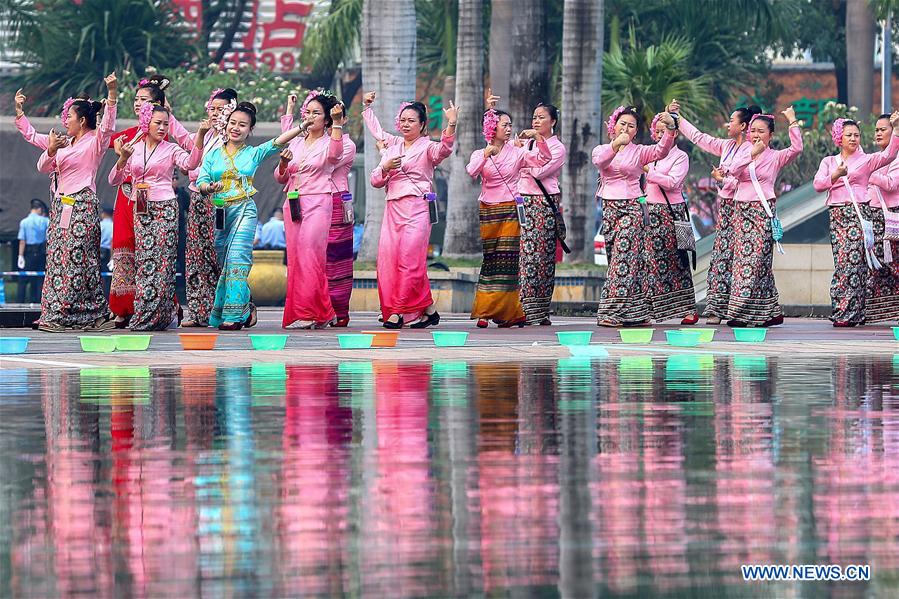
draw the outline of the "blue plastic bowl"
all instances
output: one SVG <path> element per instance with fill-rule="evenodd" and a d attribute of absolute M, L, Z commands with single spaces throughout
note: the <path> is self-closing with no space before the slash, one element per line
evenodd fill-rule
<path fill-rule="evenodd" d="M 26 337 L 5 337 L 0 339 L 0 354 L 16 354 L 25 353 L 30 338 Z"/>

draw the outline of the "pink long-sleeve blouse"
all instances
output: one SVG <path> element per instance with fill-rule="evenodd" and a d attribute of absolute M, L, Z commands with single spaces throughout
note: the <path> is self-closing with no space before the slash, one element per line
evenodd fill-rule
<path fill-rule="evenodd" d="M 887 208 L 892 208 L 899 207 L 899 160 L 894 160 L 888 164 L 874 171 L 869 178 L 866 196 L 870 204 L 874 207 L 881 207 L 881 197 Z"/>
<path fill-rule="evenodd" d="M 337 191 L 350 191 L 349 186 L 348 178 L 354 162 L 357 151 L 355 144 L 348 135 L 343 135 L 343 155 L 339 162 L 335 165 L 332 174 L 332 180 Z"/>
<path fill-rule="evenodd" d="M 685 180 L 689 170 L 689 157 L 681 148 L 673 147 L 667 156 L 648 165 L 649 169 L 646 175 L 646 202 L 666 204 L 665 194 L 671 204 L 683 204 L 685 200 L 682 192 Z"/>
<path fill-rule="evenodd" d="M 827 192 L 827 206 L 834 206 L 843 205 L 853 202 L 845 182 L 847 178 L 856 202 L 864 203 L 868 201 L 868 184 L 872 173 L 894 161 L 899 151 L 899 137 L 891 136 L 890 144 L 882 151 L 870 154 L 866 154 L 860 147 L 845 160 L 847 168 L 847 176 L 838 178 L 836 182 L 831 182 L 831 175 L 844 160 L 840 154 L 828 156 L 822 159 L 813 181 L 813 186 L 816 191 Z"/>
<path fill-rule="evenodd" d="M 559 178 L 567 156 L 567 150 L 557 136 L 554 135 L 546 139 L 546 144 L 550 154 L 550 158 L 544 165 L 525 167 L 521 170 L 518 186 L 518 192 L 522 195 L 540 195 L 543 194 L 535 180 L 539 179 L 550 195 L 560 193 Z"/>
<path fill-rule="evenodd" d="M 708 153 L 721 157 L 719 167 L 725 174 L 721 187 L 718 192 L 719 197 L 726 198 L 733 198 L 739 181 L 731 173 L 731 167 L 739 149 L 746 145 L 752 145 L 745 141 L 739 147 L 735 140 L 728 138 L 719 138 L 703 133 L 683 117 L 679 119 L 679 130 L 692 142 Z"/>
<path fill-rule="evenodd" d="M 506 143 L 497 155 L 485 158 L 483 149 L 474 150 L 466 169 L 469 175 L 473 178 L 481 177 L 481 192 L 478 199 L 483 204 L 495 204 L 513 201 L 518 188 L 520 174 L 525 167 L 539 168 L 552 159 L 550 149 L 545 140 L 536 144 L 536 151 L 529 151 L 524 147 L 517 147 L 511 142 Z"/>
<path fill-rule="evenodd" d="M 660 160 L 668 155 L 674 145 L 676 135 L 674 131 L 667 130 L 657 144 L 647 145 L 629 143 L 616 153 L 613 149 L 611 143 L 596 146 L 592 153 L 593 164 L 598 168 L 602 179 L 602 183 L 599 194 L 603 199 L 633 199 L 643 195 L 640 186 L 640 178 L 643 173 L 643 166 L 652 162 Z"/>
<path fill-rule="evenodd" d="M 172 199 L 175 195 L 173 185 L 173 171 L 175 167 L 185 170 L 191 170 L 198 167 L 202 159 L 202 149 L 191 144 L 192 148 L 190 154 L 176 144 L 163 140 L 152 150 L 148 149 L 143 137 L 134 147 L 133 153 L 123 168 L 113 167 L 108 176 L 109 185 L 117 186 L 129 179 L 134 183 L 146 183 L 150 186 L 148 200 L 153 201 L 162 201 Z"/>
<path fill-rule="evenodd" d="M 39 172 L 48 173 L 58 172 L 58 181 L 57 194 L 73 194 L 86 189 L 96 192 L 96 176 L 100 163 L 115 129 L 117 104 L 106 103 L 100 123 L 96 129 L 87 131 L 77 142 L 57 150 L 55 156 L 50 157 L 46 150 L 41 154 L 37 164 Z"/>
<path fill-rule="evenodd" d="M 16 128 L 25 140 L 28 143 L 42 150 L 46 151 L 49 146 L 49 135 L 45 134 L 41 134 L 36 131 L 26 116 L 24 115 L 15 119 Z"/>
<path fill-rule="evenodd" d="M 756 174 L 766 199 L 770 200 L 776 198 L 775 187 L 776 178 L 781 170 L 801 153 L 803 149 L 802 133 L 800 127 L 789 127 L 790 146 L 780 150 L 767 148 L 757 157 L 753 160 L 751 154 L 752 144 L 744 144 L 738 151 L 732 167 L 732 173 L 738 178 L 738 184 L 734 199 L 740 202 L 747 202 L 760 201 L 754 188 L 748 166 L 755 161 Z"/>
<path fill-rule="evenodd" d="M 296 138 L 290 142 L 289 147 L 293 154 L 293 158 L 283 173 L 280 169 L 280 163 L 275 168 L 274 175 L 277 182 L 283 184 L 286 190 L 297 189 L 301 195 L 328 193 L 336 191 L 332 179 L 332 174 L 335 167 L 342 159 L 344 150 L 344 144 L 342 140 L 336 140 L 325 134 L 308 145 L 305 138 Z"/>

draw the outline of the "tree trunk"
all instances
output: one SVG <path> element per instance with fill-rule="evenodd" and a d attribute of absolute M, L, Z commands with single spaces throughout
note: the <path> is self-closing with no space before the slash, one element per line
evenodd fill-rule
<path fill-rule="evenodd" d="M 458 126 L 451 162 L 451 171 L 449 180 L 445 238 L 443 254 L 448 257 L 477 257 L 481 252 L 478 203 L 479 185 L 466 173 L 466 165 L 473 151 L 484 146 L 481 123 L 484 94 L 483 0 L 459 0 L 456 57 L 455 103 L 462 107 L 465 121 Z"/>
<path fill-rule="evenodd" d="M 364 89 L 377 91 L 377 99 L 373 107 L 385 130 L 392 131 L 395 113 L 401 102 L 411 100 L 415 97 L 416 71 L 416 21 L 414 0 L 392 0 L 388 3 L 375 0 L 363 0 L 362 43 L 362 76 Z M 376 258 L 381 225 L 385 206 L 385 193 L 367 184 L 364 235 L 358 256 L 360 260 L 372 261 Z M 365 178 L 378 165 L 380 158 L 373 139 L 365 130 Z"/>
<path fill-rule="evenodd" d="M 875 30 L 874 18 L 868 0 L 848 0 L 846 7 L 846 60 L 848 81 L 847 86 L 849 104 L 859 109 L 858 116 L 863 118 L 871 114 L 873 107 L 873 90 Z"/>
<path fill-rule="evenodd" d="M 511 24 L 515 21 L 516 3 L 512 0 L 491 0 L 491 19 L 489 37 L 489 83 L 493 93 L 501 97 L 500 106 L 506 106 L 509 100 L 510 84 L 510 78 L 512 67 L 512 48 L 513 40 Z"/>
<path fill-rule="evenodd" d="M 516 16 L 511 23 L 513 36 L 512 45 L 512 63 L 508 104 L 514 129 L 518 130 L 530 128 L 534 106 L 539 102 L 549 102 L 549 84 L 550 76 L 545 37 L 545 20 L 543 0 L 521 0 L 515 5 Z"/>
<path fill-rule="evenodd" d="M 591 163 L 592 145 L 600 140 L 602 121 L 601 107 L 603 28 L 603 0 L 565 0 L 563 17 L 561 139 L 568 152 L 562 178 L 562 203 L 568 231 L 568 243 L 573 252 L 565 257 L 566 262 L 593 262 L 594 246 L 596 170 Z"/>

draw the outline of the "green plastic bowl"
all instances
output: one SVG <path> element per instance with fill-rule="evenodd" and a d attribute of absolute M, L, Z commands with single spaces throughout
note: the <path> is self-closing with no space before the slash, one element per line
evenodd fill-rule
<path fill-rule="evenodd" d="M 285 334 L 250 334 L 249 336 L 254 350 L 281 350 L 285 348 L 289 335 Z"/>
<path fill-rule="evenodd" d="M 892 327 L 893 333 L 896 340 L 899 340 L 899 327 Z"/>
<path fill-rule="evenodd" d="M 432 331 L 433 340 L 436 347 L 457 347 L 464 346 L 467 340 L 469 333 L 464 331 Z"/>
<path fill-rule="evenodd" d="M 339 345 L 342 349 L 355 349 L 370 348 L 375 335 L 367 334 L 338 334 L 337 337 Z"/>
<path fill-rule="evenodd" d="M 767 330 L 766 328 L 734 328 L 733 331 L 735 340 L 739 342 L 760 343 L 765 341 Z"/>
<path fill-rule="evenodd" d="M 79 336 L 82 351 L 87 352 L 94 352 L 107 353 L 115 351 L 117 343 L 117 336 Z"/>
<path fill-rule="evenodd" d="M 153 335 L 146 334 L 148 335 L 121 335 L 115 336 L 116 340 L 115 349 L 121 351 L 146 351 L 148 348 Z"/>
<path fill-rule="evenodd" d="M 683 347 L 694 347 L 700 344 L 700 333 L 697 331 L 670 330 L 665 332 L 668 344 L 672 346 Z"/>
<path fill-rule="evenodd" d="M 655 329 L 651 328 L 625 328 L 618 330 L 622 343 L 651 343 Z"/>
<path fill-rule="evenodd" d="M 0 354 L 16 354 L 25 353 L 30 338 L 26 337 L 7 337 L 5 338 L 0 338 Z"/>
<path fill-rule="evenodd" d="M 708 343 L 713 341 L 717 329 L 711 328 L 682 328 L 681 331 L 685 331 L 689 332 L 691 331 L 700 333 L 700 343 Z"/>
<path fill-rule="evenodd" d="M 560 344 L 565 346 L 588 345 L 592 337 L 593 331 L 558 331 L 556 334 Z"/>

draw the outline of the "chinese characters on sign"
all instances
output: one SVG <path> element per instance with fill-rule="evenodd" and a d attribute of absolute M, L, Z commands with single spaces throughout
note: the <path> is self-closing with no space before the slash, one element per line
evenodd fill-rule
<path fill-rule="evenodd" d="M 239 18 L 239 23 L 232 42 L 221 63 L 221 68 L 235 68 L 243 65 L 254 67 L 264 65 L 274 71 L 291 72 L 296 68 L 308 20 L 313 10 L 314 2 L 293 0 L 249 0 L 243 13 Z M 203 25 L 202 0 L 173 0 L 181 12 L 184 19 L 199 31 Z M 224 32 L 235 17 L 233 13 L 224 12 L 220 16 L 209 41 L 209 52 L 214 53 L 223 41 Z"/>

